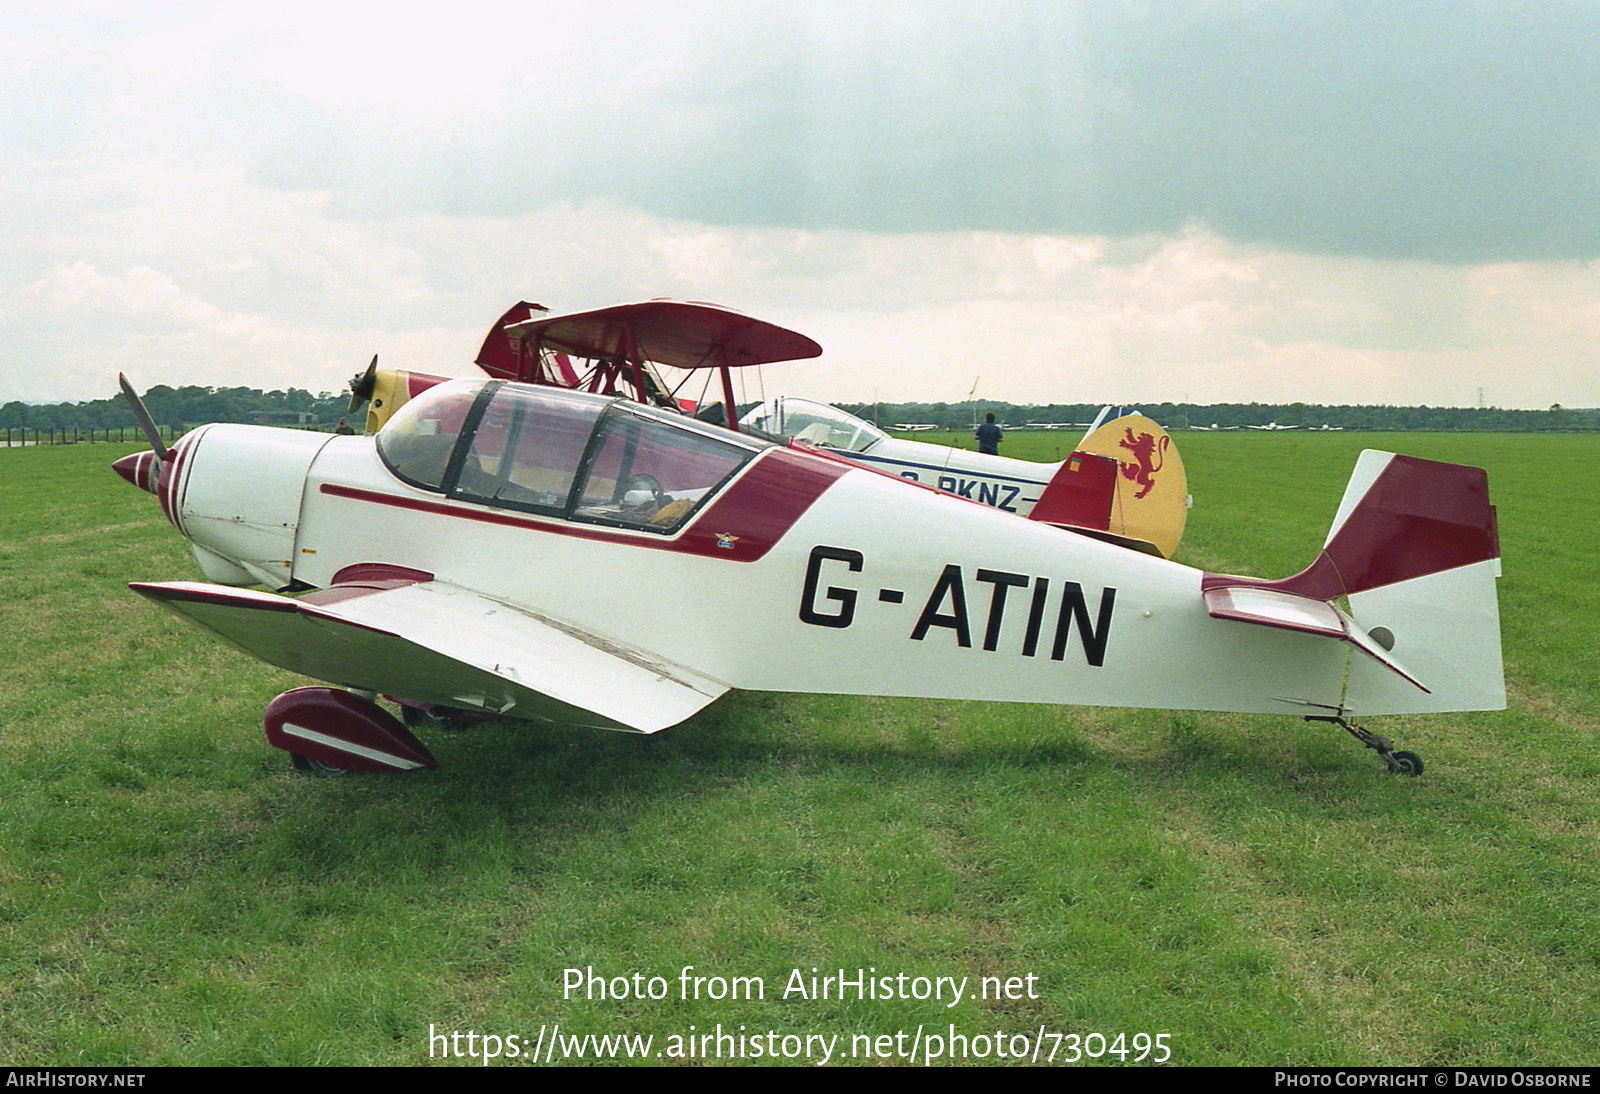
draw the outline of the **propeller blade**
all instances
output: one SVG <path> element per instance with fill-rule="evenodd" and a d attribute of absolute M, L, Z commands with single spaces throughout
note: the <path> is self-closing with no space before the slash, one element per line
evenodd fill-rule
<path fill-rule="evenodd" d="M 351 398 L 347 410 L 347 414 L 353 413 L 364 403 L 370 399 L 375 388 L 378 357 L 375 353 L 367 370 L 354 376 L 350 383 Z"/>
<path fill-rule="evenodd" d="M 124 374 L 119 373 L 119 383 L 124 396 L 130 407 L 158 461 L 164 459 L 168 449 L 162 440 L 159 432 L 148 411 Z"/>

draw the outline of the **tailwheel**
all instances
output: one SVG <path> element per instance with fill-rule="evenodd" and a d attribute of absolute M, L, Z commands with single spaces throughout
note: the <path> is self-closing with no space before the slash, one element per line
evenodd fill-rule
<path fill-rule="evenodd" d="M 1422 775 L 1424 762 L 1415 752 L 1393 750 L 1393 742 L 1383 735 L 1374 733 L 1342 716 L 1305 716 L 1307 721 L 1327 722 L 1340 726 L 1367 747 L 1377 751 L 1389 772 L 1413 777 Z"/>
<path fill-rule="evenodd" d="M 1408 751 L 1394 751 L 1383 757 L 1389 771 L 1395 774 L 1411 776 L 1420 776 L 1423 771 L 1423 763 L 1420 757 L 1416 753 Z"/>

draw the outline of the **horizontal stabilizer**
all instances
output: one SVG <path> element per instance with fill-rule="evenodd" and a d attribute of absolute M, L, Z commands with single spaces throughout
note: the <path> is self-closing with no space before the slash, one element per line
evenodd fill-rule
<path fill-rule="evenodd" d="M 651 733 L 685 720 L 726 691 L 728 686 L 644 651 L 447 583 L 427 581 L 337 585 L 298 599 L 201 583 L 135 583 L 130 587 L 268 663 L 327 682 L 422 702 L 475 709 L 521 718 Z"/>
<path fill-rule="evenodd" d="M 1210 615 L 1343 639 L 1368 656 L 1348 662 L 1344 709 L 1366 713 L 1402 713 L 1502 709 L 1505 702 L 1495 583 L 1500 568 L 1497 521 L 1482 469 L 1368 450 L 1361 454 L 1322 550 L 1304 571 L 1279 581 L 1207 572 L 1201 584 Z"/>
<path fill-rule="evenodd" d="M 1388 649 L 1330 602 L 1317 600 L 1278 590 L 1247 586 L 1209 587 L 1203 592 L 1209 616 L 1289 630 L 1346 641 L 1424 692 L 1431 690 L 1389 654 Z"/>

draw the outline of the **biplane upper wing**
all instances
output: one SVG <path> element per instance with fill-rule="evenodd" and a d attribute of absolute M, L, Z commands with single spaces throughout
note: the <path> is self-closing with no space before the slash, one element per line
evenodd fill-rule
<path fill-rule="evenodd" d="M 339 585 L 297 598 L 194 582 L 134 583 L 130 587 L 261 659 L 282 668 L 328 682 L 409 699 L 571 724 L 652 733 L 683 721 L 728 690 L 727 685 L 662 658 L 519 607 L 444 582 L 386 580 Z"/>
<path fill-rule="evenodd" d="M 737 367 L 817 357 L 822 348 L 807 336 L 721 306 L 699 302 L 662 299 L 558 315 L 536 315 L 521 321 L 507 323 L 502 329 L 509 338 L 535 339 L 545 348 L 587 358 L 644 360 L 685 369 L 722 366 Z M 488 370 L 488 346 L 479 361 Z"/>

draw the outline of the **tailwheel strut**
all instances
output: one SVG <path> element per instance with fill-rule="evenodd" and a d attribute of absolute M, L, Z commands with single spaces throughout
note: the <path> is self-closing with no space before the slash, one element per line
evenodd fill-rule
<path fill-rule="evenodd" d="M 1377 751 L 1390 773 L 1419 777 L 1423 771 L 1423 763 L 1419 755 L 1410 751 L 1394 750 L 1392 741 L 1383 735 L 1374 733 L 1342 716 L 1305 716 L 1306 721 L 1331 723 L 1343 728 L 1366 747 Z"/>

